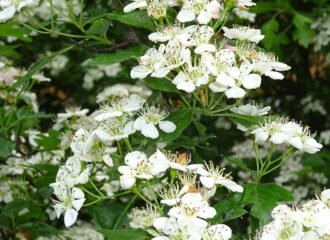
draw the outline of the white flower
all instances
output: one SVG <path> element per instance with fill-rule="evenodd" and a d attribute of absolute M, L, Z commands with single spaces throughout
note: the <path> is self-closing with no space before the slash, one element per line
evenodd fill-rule
<path fill-rule="evenodd" d="M 220 169 L 220 167 L 219 166 L 215 167 L 212 161 L 208 163 L 210 164 L 206 165 L 206 169 L 200 168 L 197 170 L 197 174 L 201 175 L 200 180 L 203 185 L 208 188 L 212 188 L 216 185 L 221 185 L 234 192 L 243 192 L 243 188 L 239 185 L 230 179 L 230 174 L 224 174 L 225 169 Z"/>
<path fill-rule="evenodd" d="M 198 23 L 202 24 L 206 24 L 210 22 L 212 18 L 213 19 L 218 19 L 220 16 L 220 12 L 223 8 L 217 0 L 185 0 L 183 5 L 180 11 L 177 16 L 178 21 L 183 22 L 183 23 L 193 21 L 197 19 Z"/>
<path fill-rule="evenodd" d="M 8 182 L 2 181 L 0 184 L 0 202 L 8 203 L 9 202 L 13 201 L 12 191 L 11 190 L 10 186 Z"/>
<path fill-rule="evenodd" d="M 201 62 L 197 63 L 195 61 L 194 65 L 189 61 L 183 68 L 183 70 L 179 72 L 173 80 L 172 82 L 175 86 L 176 84 L 177 89 L 182 90 L 189 93 L 193 92 L 196 88 L 207 84 L 209 81 L 209 74 L 205 66 Z"/>
<path fill-rule="evenodd" d="M 145 54 L 144 56 L 140 57 L 139 61 L 140 63 L 139 65 L 134 67 L 131 72 L 131 76 L 133 79 L 138 78 L 142 79 L 147 77 L 150 73 L 152 77 L 161 78 L 165 77 L 169 72 L 170 71 L 169 69 L 164 67 L 165 58 L 163 54 L 163 53 L 165 49 L 165 45 L 161 45 L 158 50 L 154 48 L 149 49 Z"/>
<path fill-rule="evenodd" d="M 149 38 L 150 41 L 155 42 L 166 42 L 172 40 L 176 40 L 180 41 L 182 39 L 186 39 L 190 36 L 182 34 L 183 27 L 179 24 L 175 24 L 173 25 L 167 25 L 161 28 L 156 32 L 149 34 L 148 38 Z"/>
<path fill-rule="evenodd" d="M 158 232 L 162 235 L 166 235 L 164 236 L 159 236 L 152 239 L 153 240 L 170 240 L 174 239 L 195 240 L 200 240 L 202 236 L 204 230 L 206 226 L 196 225 L 188 221 L 184 221 L 177 219 L 173 217 L 168 218 L 164 217 L 158 217 L 160 218 L 156 218 L 153 225 Z"/>
<path fill-rule="evenodd" d="M 326 189 L 328 190 L 325 190 L 321 192 L 320 197 L 321 201 L 323 201 L 330 209 L 330 189 Z"/>
<path fill-rule="evenodd" d="M 273 54 L 264 53 L 262 52 L 258 52 L 252 59 L 253 71 L 258 72 L 260 75 L 264 75 L 269 77 L 275 80 L 281 80 L 285 77 L 284 76 L 280 71 L 286 71 L 292 68 L 286 64 L 279 62 Z"/>
<path fill-rule="evenodd" d="M 237 107 L 232 108 L 230 109 L 232 112 L 244 115 L 261 116 L 267 115 L 269 111 L 271 108 L 270 106 L 264 107 L 262 105 L 248 104 L 244 104 L 246 105 L 241 105 Z"/>
<path fill-rule="evenodd" d="M 38 82 L 50 82 L 51 80 L 50 78 L 46 77 L 42 74 L 34 74 L 31 78 L 37 81 Z"/>
<path fill-rule="evenodd" d="M 117 141 L 128 137 L 128 136 L 132 134 L 136 131 L 133 127 L 134 122 L 133 121 L 129 121 L 127 117 L 124 117 L 120 118 L 111 118 L 105 121 L 102 121 L 98 128 L 95 131 L 96 136 L 104 143 L 108 143 L 113 141 Z"/>
<path fill-rule="evenodd" d="M 70 107 L 65 109 L 66 113 L 58 113 L 57 116 L 57 122 L 60 123 L 66 120 L 71 118 L 78 117 L 86 116 L 86 114 L 90 111 L 87 109 L 82 109 L 82 111 L 80 107 Z"/>
<path fill-rule="evenodd" d="M 191 155 L 186 153 L 180 153 L 182 154 L 168 152 L 166 155 L 170 168 L 178 170 L 185 172 L 190 172 L 195 171 L 199 168 L 203 168 L 203 165 L 201 164 L 189 164 L 191 161 Z"/>
<path fill-rule="evenodd" d="M 166 0 L 149 0 L 148 3 L 147 10 L 148 16 L 152 16 L 153 18 L 158 19 L 162 17 L 165 17 L 166 15 L 168 4 Z"/>
<path fill-rule="evenodd" d="M 241 8 L 254 6 L 257 4 L 255 3 L 251 0 L 238 0 L 237 5 L 237 6 Z"/>
<path fill-rule="evenodd" d="M 252 29 L 248 27 L 235 25 L 234 27 L 230 29 L 226 27 L 223 27 L 224 32 L 224 36 L 230 39 L 236 39 L 242 41 L 249 41 L 253 42 L 258 43 L 264 38 L 264 35 L 262 35 L 260 30 L 258 29 Z"/>
<path fill-rule="evenodd" d="M 129 4 L 124 7 L 124 12 L 126 13 L 131 12 L 137 9 L 138 9 L 142 10 L 147 8 L 147 1 L 145 0 L 133 0 L 133 2 Z"/>
<path fill-rule="evenodd" d="M 207 222 L 203 219 L 213 218 L 216 214 L 216 210 L 214 208 L 210 207 L 208 203 L 203 198 L 200 193 L 186 193 L 181 199 L 180 204 L 176 207 L 171 208 L 168 213 L 169 216 L 177 218 L 179 221 L 186 222 L 188 226 L 190 224 L 197 227 L 204 228 L 207 226 Z"/>
<path fill-rule="evenodd" d="M 36 1 L 34 0 L 14 0 L 16 1 L 8 0 L 1 0 L 0 3 L 0 23 L 3 22 L 5 22 L 12 18 L 17 11 L 19 12 L 23 7 L 33 4 Z"/>
<path fill-rule="evenodd" d="M 204 53 L 202 56 L 202 60 L 205 65 L 211 74 L 217 77 L 220 73 L 225 72 L 236 63 L 234 51 L 233 51 L 229 49 L 222 49 L 222 50 L 215 52 L 215 54 L 214 55 L 210 53 Z"/>
<path fill-rule="evenodd" d="M 157 217 L 161 216 L 160 215 L 157 210 L 156 207 L 148 205 L 147 206 L 146 208 L 133 208 L 129 214 L 128 213 L 128 217 L 130 221 L 129 223 L 130 227 L 134 228 L 135 229 L 145 229 L 150 227 L 153 226 L 154 221 Z"/>
<path fill-rule="evenodd" d="M 105 191 L 107 195 L 108 197 L 109 195 L 109 197 L 114 195 L 114 194 L 120 190 L 120 181 L 118 180 L 112 180 L 114 181 L 106 182 L 101 188 L 101 190 Z"/>
<path fill-rule="evenodd" d="M 150 106 L 152 107 L 147 106 L 140 112 L 140 116 L 135 120 L 134 125 L 134 129 L 141 131 L 142 135 L 154 139 L 158 138 L 159 134 L 157 127 L 156 129 L 157 124 L 161 130 L 167 133 L 175 132 L 176 126 L 172 121 L 163 120 L 167 117 L 167 113 L 159 108 L 160 107 Z"/>
<path fill-rule="evenodd" d="M 54 188 L 54 192 L 55 191 L 60 188 L 64 185 L 65 186 L 72 187 L 78 184 L 83 184 L 87 182 L 89 173 L 89 168 L 84 169 L 82 172 L 80 159 L 76 156 L 72 156 L 66 161 L 65 165 L 61 166 L 58 171 L 56 177 L 56 182 L 49 185 Z"/>
<path fill-rule="evenodd" d="M 221 73 L 217 76 L 216 81 L 209 85 L 210 89 L 214 92 L 225 92 L 226 98 L 240 98 L 244 97 L 246 93 L 242 86 L 246 89 L 255 89 L 261 86 L 261 78 L 258 74 L 251 73 L 253 68 L 251 64 L 243 63 L 240 68 L 234 67 L 229 68 L 227 73 Z"/>
<path fill-rule="evenodd" d="M 176 40 L 172 40 L 168 42 L 168 43 L 165 47 L 164 51 L 165 63 L 166 68 L 171 70 L 179 67 L 185 63 L 187 63 L 191 58 L 191 51 L 178 41 Z"/>
<path fill-rule="evenodd" d="M 118 168 L 118 171 L 123 175 L 120 177 L 121 189 L 129 189 L 134 186 L 137 178 L 142 179 L 149 180 L 155 177 L 158 177 L 163 175 L 169 167 L 165 155 L 160 151 L 158 150 L 148 158 L 143 152 L 136 151 L 129 153 L 125 156 L 125 165 Z"/>
<path fill-rule="evenodd" d="M 133 94 L 128 97 L 124 97 L 119 99 L 114 100 L 111 102 L 111 106 L 107 105 L 103 105 L 101 106 L 101 110 L 96 113 L 94 119 L 97 121 L 103 121 L 113 117 L 119 117 L 125 114 L 133 115 L 134 114 L 141 109 L 145 101 L 145 99 L 135 94 Z"/>
<path fill-rule="evenodd" d="M 205 25 L 200 26 L 198 25 L 194 25 L 186 27 L 182 30 L 181 35 L 182 36 L 180 40 L 185 46 L 190 47 L 194 46 L 195 48 L 194 52 L 198 54 L 201 54 L 205 52 L 214 52 L 216 51 L 216 47 L 212 44 L 209 43 L 210 39 L 212 38 L 214 34 L 214 30 L 209 26 Z"/>
<path fill-rule="evenodd" d="M 227 225 L 221 224 L 216 224 L 218 225 L 209 226 L 204 232 L 203 236 L 203 240 L 229 240 L 232 236 L 232 230 Z"/>
<path fill-rule="evenodd" d="M 65 212 L 64 213 L 64 222 L 66 227 L 70 227 L 71 226 L 76 222 L 78 214 L 79 209 L 80 210 L 84 203 L 86 199 L 84 194 L 82 190 L 74 187 L 74 188 L 70 189 L 64 188 L 60 188 L 55 192 L 54 192 L 58 200 L 53 200 L 54 204 L 54 207 L 58 218 L 60 217 L 61 213 Z"/>

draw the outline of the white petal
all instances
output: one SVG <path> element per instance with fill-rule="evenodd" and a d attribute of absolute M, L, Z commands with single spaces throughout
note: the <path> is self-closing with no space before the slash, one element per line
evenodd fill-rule
<path fill-rule="evenodd" d="M 67 228 L 71 226 L 75 223 L 77 219 L 78 213 L 77 211 L 71 208 L 65 211 L 64 217 L 64 221 L 65 225 Z"/>
<path fill-rule="evenodd" d="M 141 131 L 142 127 L 147 124 L 146 120 L 142 117 L 138 117 L 135 121 L 133 126 L 136 130 Z"/>
<path fill-rule="evenodd" d="M 249 74 L 249 75 L 243 78 L 242 81 L 242 86 L 243 84 L 244 88 L 249 89 L 255 89 L 260 87 L 261 83 L 261 77 L 259 75 L 255 74 Z"/>
<path fill-rule="evenodd" d="M 222 185 L 228 189 L 234 192 L 243 192 L 243 187 L 234 182 L 234 181 L 226 179 L 221 180 L 217 181 L 217 185 L 218 184 Z"/>
<path fill-rule="evenodd" d="M 113 162 L 112 158 L 108 153 L 106 156 L 105 154 L 102 158 L 105 164 L 110 167 L 113 167 Z"/>
<path fill-rule="evenodd" d="M 127 174 L 120 176 L 120 184 L 122 189 L 128 189 L 132 188 L 135 185 L 136 179 L 131 175 L 128 174 L 126 175 Z"/>
<path fill-rule="evenodd" d="M 185 81 L 181 81 L 183 82 L 179 82 L 176 86 L 177 86 L 177 89 L 182 90 L 189 93 L 193 92 L 196 88 L 196 87 L 192 82 L 188 81 L 187 82 Z"/>
<path fill-rule="evenodd" d="M 202 12 L 201 12 L 197 18 L 198 23 L 202 24 L 206 24 L 209 23 L 212 17 L 211 13 L 204 11 Z"/>
<path fill-rule="evenodd" d="M 290 137 L 286 134 L 279 132 L 274 133 L 271 137 L 270 140 L 270 141 L 275 144 L 281 144 L 289 138 Z"/>
<path fill-rule="evenodd" d="M 81 189 L 77 188 L 73 188 L 72 191 L 73 197 L 76 199 L 80 199 L 85 198 L 85 194 L 84 193 Z"/>
<path fill-rule="evenodd" d="M 146 137 L 148 137 L 154 139 L 158 138 L 159 134 L 159 133 L 156 127 L 152 124 L 148 123 L 149 124 L 144 125 L 141 130 L 141 133 Z"/>
<path fill-rule="evenodd" d="M 129 166 L 134 169 L 135 169 L 140 162 L 148 160 L 147 159 L 147 157 L 145 153 L 138 151 L 134 151 L 129 153 L 125 156 L 125 164 Z"/>
<path fill-rule="evenodd" d="M 287 142 L 291 145 L 298 149 L 302 149 L 303 147 L 303 143 L 300 137 L 292 137 L 294 138 L 290 138 Z"/>
<path fill-rule="evenodd" d="M 149 161 L 152 165 L 151 173 L 153 176 L 157 176 L 158 174 L 163 173 L 169 168 L 169 165 L 165 155 L 160 151 L 158 149 L 156 152 L 149 157 Z"/>
<path fill-rule="evenodd" d="M 99 122 L 102 121 L 106 120 L 110 118 L 121 116 L 124 114 L 120 111 L 114 111 L 112 112 L 104 112 L 96 116 L 94 119 Z"/>
<path fill-rule="evenodd" d="M 170 71 L 170 69 L 168 68 L 162 68 L 155 70 L 151 75 L 152 77 L 159 78 L 164 78 Z"/>
<path fill-rule="evenodd" d="M 284 79 L 284 75 L 281 73 L 274 71 L 268 71 L 264 73 L 266 74 L 265 75 L 275 80 L 280 80 Z"/>
<path fill-rule="evenodd" d="M 201 182 L 205 187 L 210 188 L 214 187 L 215 183 L 214 179 L 210 177 L 207 177 L 201 176 L 200 179 Z"/>
<path fill-rule="evenodd" d="M 78 211 L 80 210 L 83 205 L 85 201 L 85 199 L 77 199 L 79 200 L 74 200 L 72 204 L 74 208 Z"/>
<path fill-rule="evenodd" d="M 193 11 L 189 10 L 181 10 L 177 16 L 178 21 L 183 22 L 189 22 L 194 20 L 195 19 L 195 15 Z"/>
<path fill-rule="evenodd" d="M 129 4 L 124 7 L 124 12 L 126 13 L 134 11 L 134 10 L 140 8 L 138 9 L 142 9 L 147 8 L 147 2 L 145 1 L 135 1 L 137 2 L 133 2 Z"/>
<path fill-rule="evenodd" d="M 150 41 L 157 42 L 165 42 L 171 39 L 170 38 L 170 37 L 162 33 L 158 32 L 156 32 L 149 34 L 149 36 L 148 37 Z"/>
<path fill-rule="evenodd" d="M 16 11 L 15 6 L 12 5 L 6 8 L 1 11 L 0 12 L 0 23 L 3 22 L 5 22 L 13 17 Z"/>
<path fill-rule="evenodd" d="M 131 71 L 130 75 L 132 76 L 130 77 L 134 79 L 138 78 L 142 79 L 147 77 L 151 72 L 152 74 L 152 70 L 149 69 L 142 65 L 141 65 L 134 67 Z"/>
<path fill-rule="evenodd" d="M 201 218 L 205 218 L 205 219 L 209 218 L 213 218 L 216 214 L 217 213 L 215 209 L 211 207 L 204 207 L 206 208 L 202 208 L 199 212 L 198 214 Z"/>
<path fill-rule="evenodd" d="M 201 54 L 207 52 L 214 52 L 216 51 L 216 47 L 212 44 L 202 44 L 198 46 L 197 46 L 194 51 L 197 54 Z"/>
<path fill-rule="evenodd" d="M 160 121 L 159 124 L 159 128 L 165 132 L 167 133 L 171 133 L 175 131 L 176 130 L 176 126 L 173 122 L 169 121 Z"/>
<path fill-rule="evenodd" d="M 235 86 L 235 80 L 231 77 L 226 74 L 222 73 L 220 73 L 217 77 L 216 82 L 224 86 L 228 86 L 233 87 Z"/>
<path fill-rule="evenodd" d="M 226 94 L 227 98 L 240 98 L 244 97 L 246 93 L 242 88 L 238 87 L 233 87 L 231 88 L 226 91 L 225 92 L 225 96 Z"/>

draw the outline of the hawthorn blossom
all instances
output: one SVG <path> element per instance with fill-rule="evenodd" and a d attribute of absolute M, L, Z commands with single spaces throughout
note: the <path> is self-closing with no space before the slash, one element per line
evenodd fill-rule
<path fill-rule="evenodd" d="M 155 177 L 159 177 L 163 175 L 169 167 L 165 155 L 161 151 L 157 150 L 156 152 L 149 157 L 142 152 L 136 151 L 129 153 L 125 156 L 125 165 L 118 168 L 118 170 L 121 174 L 120 179 L 121 189 L 129 189 L 135 185 L 137 179 L 149 180 Z"/>
<path fill-rule="evenodd" d="M 82 109 L 79 107 L 70 107 L 65 109 L 66 113 L 58 113 L 57 116 L 57 122 L 60 123 L 65 121 L 71 118 L 81 117 L 86 115 L 89 111 L 88 109 Z"/>
<path fill-rule="evenodd" d="M 187 36 L 185 37 L 181 37 L 181 41 L 185 46 L 190 47 L 194 46 L 195 48 L 194 52 L 198 54 L 201 54 L 205 52 L 215 52 L 216 48 L 214 45 L 209 43 L 210 39 L 212 38 L 214 34 L 214 30 L 210 27 L 206 25 L 198 26 L 200 25 L 192 25 L 183 29 L 181 33 L 181 36 Z"/>
<path fill-rule="evenodd" d="M 132 115 L 133 115 L 142 108 L 143 104 L 145 103 L 145 99 L 135 94 L 133 94 L 128 97 L 124 97 L 119 99 L 113 100 L 110 105 L 101 105 L 101 110 L 94 114 L 94 118 L 95 120 L 100 122 L 108 119 L 114 117 L 119 117 L 125 114 Z"/>
<path fill-rule="evenodd" d="M 248 104 L 244 104 L 246 105 L 241 105 L 237 107 L 232 108 L 230 109 L 232 112 L 244 115 L 261 116 L 267 115 L 271 108 L 270 106 L 264 107 L 262 105 Z"/>
<path fill-rule="evenodd" d="M 168 114 L 164 111 L 159 108 L 160 107 L 150 106 L 152 107 L 147 106 L 141 111 L 140 112 L 140 116 L 135 120 L 134 125 L 134 129 L 135 129 L 142 132 L 140 133 L 145 136 L 150 138 L 155 139 L 159 137 L 159 133 L 157 127 L 156 129 L 157 124 L 161 130 L 167 133 L 175 132 L 176 126 L 173 122 L 164 119 L 166 118 Z"/>
<path fill-rule="evenodd" d="M 258 29 L 252 29 L 248 27 L 235 25 L 232 29 L 225 27 L 223 27 L 224 32 L 224 36 L 228 38 L 229 39 L 236 39 L 240 41 L 250 41 L 255 43 L 259 43 L 263 38 L 264 40 L 264 35 L 262 35 L 260 30 Z"/>
<path fill-rule="evenodd" d="M 64 188 L 59 188 L 54 191 L 54 193 L 56 196 L 58 200 L 53 199 L 54 207 L 56 213 L 58 219 L 63 212 L 64 212 L 64 223 L 66 227 L 70 227 L 71 226 L 76 222 L 78 214 L 79 209 L 80 210 L 84 203 L 86 199 L 84 194 L 82 190 L 74 187 L 75 188 L 70 189 Z"/>
<path fill-rule="evenodd" d="M 255 89 L 261 86 L 261 78 L 259 74 L 251 73 L 253 69 L 252 65 L 243 63 L 240 68 L 234 67 L 229 68 L 228 73 L 221 73 L 217 76 L 216 81 L 209 85 L 210 89 L 214 92 L 225 92 L 226 98 L 241 98 L 245 96 L 246 92 L 242 87 L 246 89 Z"/>
<path fill-rule="evenodd" d="M 218 166 L 214 166 L 213 162 L 209 162 L 209 163 L 210 164 L 206 165 L 206 169 L 200 168 L 197 170 L 197 174 L 201 175 L 200 180 L 203 185 L 208 188 L 212 188 L 216 186 L 217 185 L 221 185 L 234 192 L 243 192 L 243 188 L 239 185 L 230 179 L 230 174 L 224 174 L 225 169 L 220 169 L 220 167 Z"/>
<path fill-rule="evenodd" d="M 225 72 L 236 63 L 234 51 L 230 49 L 223 49 L 219 51 L 217 51 L 213 54 L 209 53 L 204 53 L 202 56 L 202 62 L 204 63 L 208 70 L 212 75 L 217 77 L 219 74 Z"/>
<path fill-rule="evenodd" d="M 171 40 L 175 40 L 182 41 L 182 39 L 188 38 L 189 36 L 182 33 L 183 27 L 183 26 L 179 24 L 175 24 L 173 25 L 167 25 L 163 26 L 156 32 L 151 33 L 148 37 L 150 41 L 155 42 L 166 42 Z"/>
<path fill-rule="evenodd" d="M 216 210 L 208 205 L 210 204 L 205 201 L 200 193 L 188 193 L 181 197 L 180 205 L 173 207 L 169 210 L 168 215 L 177 219 L 180 221 L 185 222 L 189 225 L 190 223 L 193 226 L 204 228 L 207 226 L 207 222 L 203 219 L 213 218 L 216 214 Z"/>
<path fill-rule="evenodd" d="M 34 1 L 36 0 L 15 0 L 17 1 L 9 0 L 1 0 L 0 3 L 0 23 L 5 22 L 14 17 L 14 16 L 16 12 L 20 12 L 22 8 L 23 8 L 36 2 Z"/>
<path fill-rule="evenodd" d="M 148 5 L 146 0 L 133 0 L 132 3 L 130 3 L 124 7 L 123 11 L 126 13 L 132 12 L 133 11 L 137 9 L 142 10 L 147 8 L 147 4 Z"/>
<path fill-rule="evenodd" d="M 61 166 L 58 171 L 56 177 L 56 182 L 49 185 L 54 189 L 55 192 L 63 186 L 73 187 L 74 186 L 78 184 L 83 184 L 87 182 L 90 168 L 83 169 L 85 170 L 82 169 L 80 159 L 76 156 L 72 156 L 66 161 L 65 165 Z"/>
<path fill-rule="evenodd" d="M 269 139 L 273 144 L 278 144 L 287 143 L 299 150 L 312 154 L 319 151 L 323 146 L 317 142 L 310 133 L 308 128 L 304 128 L 299 124 L 295 122 L 281 119 L 274 121 L 266 122 L 257 127 L 250 132 L 255 135 L 255 141 L 258 143 L 262 143 Z"/>
<path fill-rule="evenodd" d="M 212 19 L 216 19 L 220 18 L 220 12 L 223 8 L 223 6 L 216 0 L 185 0 L 181 9 L 177 16 L 178 21 L 183 23 L 192 21 L 197 20 L 197 22 L 201 24 L 205 24 L 209 23 Z"/>
<path fill-rule="evenodd" d="M 157 210 L 156 207 L 149 205 L 146 206 L 148 207 L 138 208 L 133 208 L 129 214 L 128 213 L 128 218 L 130 221 L 129 223 L 130 227 L 134 228 L 135 229 L 145 229 L 150 227 L 153 226 L 154 220 L 159 217 L 160 217 L 160 215 Z"/>
<path fill-rule="evenodd" d="M 133 126 L 134 122 L 129 120 L 126 116 L 121 118 L 111 118 L 105 121 L 102 121 L 98 127 L 95 131 L 95 134 L 102 142 L 107 143 L 114 141 L 117 141 L 126 138 L 130 135 L 134 133 L 136 131 Z"/>
<path fill-rule="evenodd" d="M 134 67 L 131 71 L 131 78 L 136 79 L 134 78 L 139 78 L 143 79 L 147 77 L 150 73 L 152 77 L 161 78 L 165 77 L 170 71 L 169 69 L 164 67 L 164 63 L 166 60 L 163 54 L 163 53 L 165 49 L 165 45 L 161 45 L 158 50 L 154 48 L 152 48 L 147 51 L 144 56 L 140 57 L 139 61 L 140 63 L 139 65 Z"/>
<path fill-rule="evenodd" d="M 206 229 L 205 228 L 202 239 L 205 240 L 229 240 L 232 236 L 232 230 L 227 225 L 221 224 L 218 224 L 210 226 Z"/>
<path fill-rule="evenodd" d="M 193 65 L 190 60 L 176 76 L 173 80 L 172 83 L 178 88 L 176 89 L 182 90 L 188 93 L 190 93 L 196 90 L 196 88 L 205 85 L 209 82 L 209 74 L 205 66 L 205 65 L 200 62 L 194 63 L 194 65 Z"/>

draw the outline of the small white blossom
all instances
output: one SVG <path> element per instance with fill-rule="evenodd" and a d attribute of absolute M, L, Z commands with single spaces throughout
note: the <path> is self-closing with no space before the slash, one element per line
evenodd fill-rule
<path fill-rule="evenodd" d="M 232 28 L 223 27 L 224 32 L 224 36 L 230 39 L 236 39 L 242 41 L 250 41 L 255 43 L 259 43 L 263 38 L 264 40 L 264 35 L 262 35 L 260 30 L 258 29 L 252 29 L 248 27 L 242 26 L 237 26 L 237 25 Z"/>
<path fill-rule="evenodd" d="M 140 112 L 140 116 L 135 120 L 134 125 L 134 129 L 141 131 L 142 135 L 154 139 L 158 138 L 159 134 L 157 127 L 156 129 L 157 124 L 161 130 L 167 133 L 175 132 L 176 126 L 174 123 L 170 121 L 164 120 L 167 116 L 168 114 L 164 111 L 159 108 L 160 107 L 150 106 L 152 107 L 147 106 L 141 111 Z"/>
<path fill-rule="evenodd" d="M 82 190 L 74 187 L 75 188 L 70 189 L 64 188 L 59 188 L 54 192 L 58 200 L 53 200 L 54 204 L 54 206 L 58 219 L 60 216 L 64 211 L 64 222 L 66 227 L 70 227 L 71 226 L 76 222 L 78 214 L 79 209 L 80 210 L 84 203 L 86 199 L 84 194 Z"/>

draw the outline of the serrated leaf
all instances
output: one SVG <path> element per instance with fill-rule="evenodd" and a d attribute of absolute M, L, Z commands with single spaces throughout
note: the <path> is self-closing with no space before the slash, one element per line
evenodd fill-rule
<path fill-rule="evenodd" d="M 103 228 L 111 229 L 114 225 L 116 221 L 116 220 L 120 215 L 124 209 L 124 206 L 116 203 L 106 203 L 104 204 L 96 205 L 89 208 L 88 209 L 89 216 L 90 214 L 97 225 Z"/>
<path fill-rule="evenodd" d="M 99 35 L 106 34 L 107 31 L 110 25 L 110 22 L 107 20 L 103 19 L 99 19 L 99 20 L 94 21 L 90 27 L 88 28 L 87 33 L 93 35 Z"/>
<path fill-rule="evenodd" d="M 296 28 L 293 34 L 293 38 L 299 42 L 299 44 L 307 48 L 311 41 L 315 35 L 315 31 L 314 30 L 310 28 L 311 22 L 312 24 L 314 20 L 306 15 L 306 14 L 295 12 L 293 19 L 293 24 L 294 24 Z"/>
<path fill-rule="evenodd" d="M 60 140 L 59 138 L 60 134 L 59 132 L 52 129 L 48 129 L 48 134 L 39 135 L 36 141 L 42 150 L 50 151 L 59 149 Z"/>
<path fill-rule="evenodd" d="M 137 58 L 141 56 L 147 51 L 148 47 L 144 45 L 140 45 L 123 50 L 119 50 L 114 53 L 108 54 L 102 54 L 97 56 L 91 60 L 91 64 L 94 65 L 109 65 L 122 62 L 131 59 Z"/>
<path fill-rule="evenodd" d="M 172 133 L 167 133 L 161 132 L 161 137 L 163 142 L 169 143 L 178 138 L 181 134 L 190 124 L 193 118 L 193 111 L 190 109 L 184 108 L 176 111 L 170 114 L 166 119 L 166 120 L 171 121 L 176 124 L 176 130 Z"/>
<path fill-rule="evenodd" d="M 62 49 L 46 57 L 44 57 L 35 63 L 31 66 L 30 67 L 25 75 L 18 79 L 18 81 L 12 86 L 17 87 L 22 87 L 22 90 L 24 90 L 27 88 L 28 88 L 30 80 L 32 76 L 43 68 L 47 63 L 51 61 L 56 57 L 68 51 L 73 48 L 73 46 L 69 46 L 69 47 Z"/>
<path fill-rule="evenodd" d="M 147 29 L 151 31 L 155 31 L 155 27 L 152 21 L 148 16 L 146 12 L 147 11 L 134 11 L 129 13 L 125 13 L 121 11 L 115 11 L 107 15 L 109 19 L 118 21 L 127 25 L 133 26 L 135 27 Z"/>
<path fill-rule="evenodd" d="M 129 229 L 121 230 L 112 230 L 100 229 L 102 230 L 98 230 L 102 233 L 110 240 L 119 240 L 117 239 L 124 240 L 148 240 L 150 239 L 150 235 L 146 232 L 142 230 Z"/>
<path fill-rule="evenodd" d="M 153 78 L 147 78 L 144 80 L 146 85 L 150 88 L 154 90 L 171 93 L 180 93 L 177 89 L 174 84 L 173 84 L 169 81 L 167 79 Z"/>
<path fill-rule="evenodd" d="M 224 223 L 226 222 L 242 216 L 248 212 L 243 208 L 245 206 L 242 202 L 242 196 L 244 196 L 240 193 L 231 193 L 229 197 L 217 203 L 213 206 L 216 209 L 217 213 L 216 215 L 211 221 L 212 224 L 220 223 Z"/>
<path fill-rule="evenodd" d="M 263 121 L 264 119 L 264 117 L 258 116 L 246 115 L 234 113 L 227 113 L 220 116 L 228 117 L 234 122 L 238 124 L 244 125 L 245 127 L 249 127 L 259 123 Z"/>
<path fill-rule="evenodd" d="M 12 151 L 14 147 L 14 143 L 1 137 L 0 138 L 0 158 L 3 158 L 4 159 L 11 155 Z"/>
<path fill-rule="evenodd" d="M 253 183 L 249 183 L 244 186 L 244 195 L 242 203 L 246 205 L 249 204 L 253 204 L 251 209 L 250 214 L 260 220 L 260 223 L 263 225 L 268 223 L 271 219 L 270 215 L 272 210 L 277 204 L 277 203 L 282 202 L 293 201 L 294 199 L 291 193 L 287 190 L 273 183 L 259 184 Z"/>

